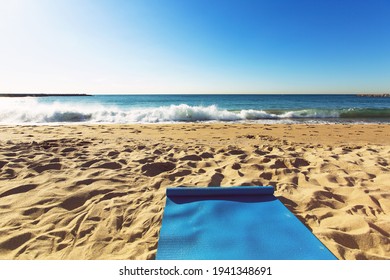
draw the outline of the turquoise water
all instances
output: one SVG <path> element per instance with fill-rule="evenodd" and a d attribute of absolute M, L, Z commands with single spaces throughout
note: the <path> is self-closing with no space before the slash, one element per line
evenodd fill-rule
<path fill-rule="evenodd" d="M 0 98 L 0 123 L 33 123 L 37 124 L 78 122 L 87 123 L 161 123 L 184 122 L 247 122 L 270 123 L 343 123 L 347 122 L 362 123 L 370 122 L 379 123 L 390 123 L 390 98 L 382 97 L 362 97 L 353 95 L 200 95 L 180 94 L 182 95 L 104 95 L 82 96 L 31 97 L 15 98 Z"/>

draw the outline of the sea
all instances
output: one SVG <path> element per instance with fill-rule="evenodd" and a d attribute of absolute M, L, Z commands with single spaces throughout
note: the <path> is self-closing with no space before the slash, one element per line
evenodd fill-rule
<path fill-rule="evenodd" d="M 58 96 L 36 97 L 0 97 L 0 124 L 33 124 L 37 125 L 78 123 L 85 124 L 109 123 L 126 124 L 171 123 L 206 122 L 247 123 L 287 123 L 390 123 L 390 98 L 353 95 L 345 95 L 323 94 L 319 95 L 303 94 L 185 94 L 155 94 L 143 95 L 139 94 L 117 95 L 96 95 L 85 96 Z"/>

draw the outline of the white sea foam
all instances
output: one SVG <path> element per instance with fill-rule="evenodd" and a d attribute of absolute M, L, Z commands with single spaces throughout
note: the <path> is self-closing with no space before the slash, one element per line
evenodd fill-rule
<path fill-rule="evenodd" d="M 101 111 L 104 109 L 101 105 L 96 107 L 74 104 L 69 104 L 56 102 L 51 104 L 45 103 L 39 103 L 37 98 L 24 97 L 26 98 L 0 98 L 0 123 L 22 124 L 25 123 L 42 123 L 65 122 L 78 122 L 89 121 L 94 113 Z"/>
<path fill-rule="evenodd" d="M 334 110 L 320 110 L 311 109 L 307 110 L 303 110 L 293 111 L 286 112 L 278 116 L 280 118 L 308 118 L 312 119 L 331 118 L 339 118 L 340 116 L 340 111 Z"/>
<path fill-rule="evenodd" d="M 42 103 L 36 98 L 0 98 L 0 123 L 5 124 L 21 124 L 32 123 L 36 124 L 55 123 L 85 122 L 90 123 L 148 123 L 171 122 L 221 121 L 274 120 L 286 120 L 300 118 L 312 118 L 316 119 L 327 118 L 335 118 L 339 117 L 339 111 L 334 111 L 305 110 L 285 112 L 278 114 L 270 113 L 260 110 L 252 110 L 230 111 L 221 109 L 214 105 L 210 106 L 192 106 L 185 104 L 148 108 L 121 108 L 113 106 L 104 106 L 100 104 L 88 103 Z"/>

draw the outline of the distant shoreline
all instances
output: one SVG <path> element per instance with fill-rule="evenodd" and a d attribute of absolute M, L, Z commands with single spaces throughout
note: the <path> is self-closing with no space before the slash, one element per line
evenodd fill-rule
<path fill-rule="evenodd" d="M 50 93 L 0 93 L 0 97 L 45 97 L 68 96 L 73 97 L 84 96 L 94 96 L 94 94 L 78 93 Z M 200 94 L 186 93 L 182 95 L 309 95 L 307 96 L 314 95 L 330 95 L 321 93 L 317 94 L 297 94 L 293 93 L 281 94 L 248 94 L 244 93 L 234 94 Z M 354 95 L 360 97 L 390 97 L 390 93 L 373 93 L 375 94 L 333 94 L 335 95 Z M 136 94 L 131 93 L 127 94 L 117 94 L 119 95 L 155 95 L 150 93 Z M 172 94 L 161 93 L 156 95 L 181 95 L 176 93 Z M 104 93 L 100 95 L 105 95 Z"/>
<path fill-rule="evenodd" d="M 390 94 L 357 94 L 358 97 L 390 97 Z"/>
<path fill-rule="evenodd" d="M 93 95 L 81 93 L 79 94 L 45 94 L 41 93 L 37 94 L 33 94 L 25 93 L 27 94 L 21 93 L 19 94 L 0 94 L 0 97 L 45 97 L 62 96 L 91 96 Z"/>

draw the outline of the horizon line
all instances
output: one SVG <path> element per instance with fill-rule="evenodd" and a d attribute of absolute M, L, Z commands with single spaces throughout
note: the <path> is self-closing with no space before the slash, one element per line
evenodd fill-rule
<path fill-rule="evenodd" d="M 302 95 L 353 95 L 366 94 L 375 95 L 390 94 L 387 92 L 369 92 L 365 91 L 359 92 L 299 92 L 295 91 L 293 92 L 0 92 L 0 96 L 11 95 L 68 95 L 82 95 L 86 96 L 91 95 L 241 95 L 293 95 L 297 94 Z"/>

